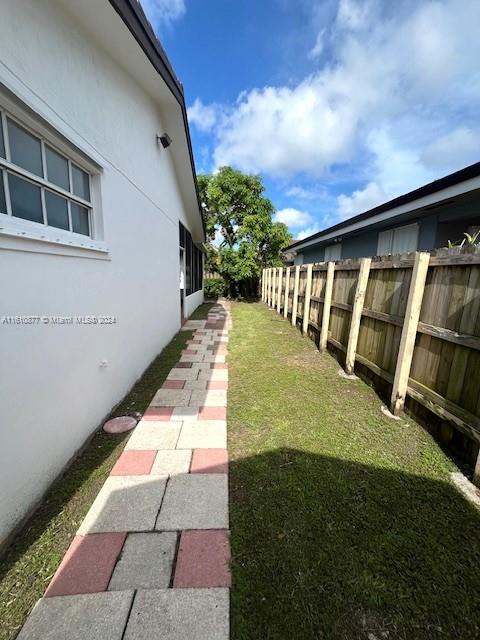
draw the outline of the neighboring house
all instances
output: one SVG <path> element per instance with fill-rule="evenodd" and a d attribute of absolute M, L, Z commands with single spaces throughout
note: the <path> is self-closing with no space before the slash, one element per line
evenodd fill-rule
<path fill-rule="evenodd" d="M 20 0 L 2 3 L 0 27 L 0 408 L 0 544 L 37 502 L 51 483 L 113 407 L 125 395 L 144 370 L 180 328 L 182 307 L 186 317 L 204 300 L 202 282 L 204 229 L 198 199 L 183 91 L 137 0 Z"/>
<path fill-rule="evenodd" d="M 292 244 L 286 252 L 296 251 L 295 264 L 392 254 L 418 250 L 427 250 L 447 246 L 449 241 L 458 242 L 464 238 L 464 232 L 473 232 L 480 227 L 480 166 L 479 162 L 347 220 Z"/>

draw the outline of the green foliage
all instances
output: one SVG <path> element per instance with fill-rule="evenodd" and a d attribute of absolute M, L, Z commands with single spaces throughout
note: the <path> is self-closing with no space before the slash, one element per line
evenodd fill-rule
<path fill-rule="evenodd" d="M 215 299 L 221 297 L 225 295 L 226 288 L 226 284 L 223 278 L 206 278 L 204 281 L 204 294 L 207 299 Z"/>
<path fill-rule="evenodd" d="M 453 242 L 448 239 L 448 248 L 452 248 L 458 246 L 462 247 L 465 246 L 470 247 L 474 247 L 480 244 L 480 230 L 479 230 L 472 234 L 464 232 L 463 236 L 465 236 L 463 240 L 458 242 Z"/>
<path fill-rule="evenodd" d="M 281 251 L 291 243 L 291 237 L 285 224 L 272 221 L 275 210 L 270 200 L 264 196 L 265 187 L 260 176 L 246 175 L 229 167 L 222 167 L 214 176 L 202 175 L 198 177 L 199 190 L 206 224 L 207 240 L 206 270 L 220 273 L 226 283 L 228 294 L 232 296 L 257 296 L 258 282 L 262 268 L 269 266 L 282 266 Z"/>

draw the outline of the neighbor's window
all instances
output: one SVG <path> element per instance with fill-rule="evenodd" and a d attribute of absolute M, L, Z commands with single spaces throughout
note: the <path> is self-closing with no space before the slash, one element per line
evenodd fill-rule
<path fill-rule="evenodd" d="M 402 253 L 416 251 L 418 244 L 418 223 L 411 224 L 378 233 L 378 239 L 377 256 Z"/>
<path fill-rule="evenodd" d="M 336 244 L 327 245 L 325 248 L 324 261 L 333 261 L 341 259 L 341 243 L 334 243 Z"/>
<path fill-rule="evenodd" d="M 93 237 L 92 203 L 91 194 L 91 175 L 65 154 L 55 149 L 52 144 L 3 111 L 0 111 L 0 213 L 16 218 L 59 229 L 84 236 Z"/>
<path fill-rule="evenodd" d="M 193 242 L 190 232 L 179 222 L 179 242 L 181 247 L 185 248 L 186 283 L 186 296 L 190 295 L 202 289 L 203 285 L 203 254 Z"/>

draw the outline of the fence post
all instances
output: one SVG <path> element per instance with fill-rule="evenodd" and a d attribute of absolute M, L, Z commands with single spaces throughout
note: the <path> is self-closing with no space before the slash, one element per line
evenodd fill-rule
<path fill-rule="evenodd" d="M 391 409 L 393 414 L 397 415 L 402 411 L 405 401 L 417 330 L 430 258 L 430 253 L 422 252 L 416 254 L 411 280 L 401 338 L 397 359 L 391 399 Z"/>
<path fill-rule="evenodd" d="M 360 267 L 351 318 L 350 328 L 346 354 L 346 359 L 345 368 L 348 375 L 353 374 L 354 370 L 355 357 L 358 340 L 361 317 L 369 275 L 370 266 L 371 262 L 371 258 L 362 258 L 360 261 Z"/>
<path fill-rule="evenodd" d="M 271 304 L 272 308 L 274 308 L 276 303 L 276 276 L 277 270 L 276 268 L 272 268 L 272 287 Z"/>
<path fill-rule="evenodd" d="M 265 299 L 266 283 L 266 269 L 265 267 L 262 271 L 262 301 L 263 303 Z"/>
<path fill-rule="evenodd" d="M 328 262 L 326 283 L 325 290 L 320 337 L 319 346 L 320 351 L 325 350 L 327 346 L 329 325 L 331 306 L 334 278 L 334 274 L 335 262 Z"/>
<path fill-rule="evenodd" d="M 283 268 L 278 268 L 278 287 L 277 308 L 277 312 L 280 313 L 282 296 L 282 288 L 283 272 Z"/>
<path fill-rule="evenodd" d="M 286 268 L 285 284 L 284 305 L 284 318 L 288 317 L 289 292 L 290 268 L 290 266 Z"/>
<path fill-rule="evenodd" d="M 296 326 L 297 311 L 298 305 L 298 293 L 299 289 L 300 269 L 300 265 L 296 265 L 295 270 L 294 288 L 292 304 L 292 316 L 291 323 L 292 321 L 292 326 Z"/>
<path fill-rule="evenodd" d="M 311 295 L 312 275 L 313 264 L 311 263 L 307 265 L 307 275 L 305 292 L 304 303 L 304 309 L 303 324 L 302 328 L 303 334 L 307 333 L 309 321 L 310 299 Z"/>

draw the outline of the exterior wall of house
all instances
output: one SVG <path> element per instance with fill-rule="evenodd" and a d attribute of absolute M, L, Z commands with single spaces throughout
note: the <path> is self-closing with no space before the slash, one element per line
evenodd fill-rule
<path fill-rule="evenodd" d="M 0 81 L 35 112 L 42 115 L 101 168 L 100 185 L 105 252 L 59 246 L 44 241 L 10 237 L 0 229 L 0 316 L 114 316 L 114 325 L 0 324 L 0 485 L 0 544 L 42 496 L 47 488 L 115 404 L 119 402 L 180 327 L 179 272 L 179 218 L 188 229 L 189 223 L 169 152 L 159 148 L 154 135 L 163 130 L 161 108 L 75 22 L 55 0 L 24 0 L 2 4 Z M 188 297 L 186 304 L 188 313 L 204 300 L 202 290 Z"/>
<path fill-rule="evenodd" d="M 463 238 L 463 233 L 470 226 L 480 225 L 480 194 L 475 192 L 464 201 L 456 202 L 435 210 L 429 215 L 414 213 L 392 220 L 390 225 L 383 224 L 356 235 L 342 237 L 341 245 L 341 259 L 373 256 L 377 254 L 378 246 L 379 232 L 400 227 L 418 222 L 418 240 L 416 249 L 425 251 L 441 247 L 447 246 L 449 240 L 453 242 Z M 325 247 L 332 242 L 328 241 L 321 245 L 314 245 L 299 250 L 295 260 L 296 264 L 320 262 L 325 259 Z M 301 255 L 301 261 L 297 262 Z"/>
<path fill-rule="evenodd" d="M 342 241 L 342 259 L 362 257 L 367 257 L 377 254 L 378 236 L 378 232 L 369 232 L 357 236 L 345 237 Z"/>

